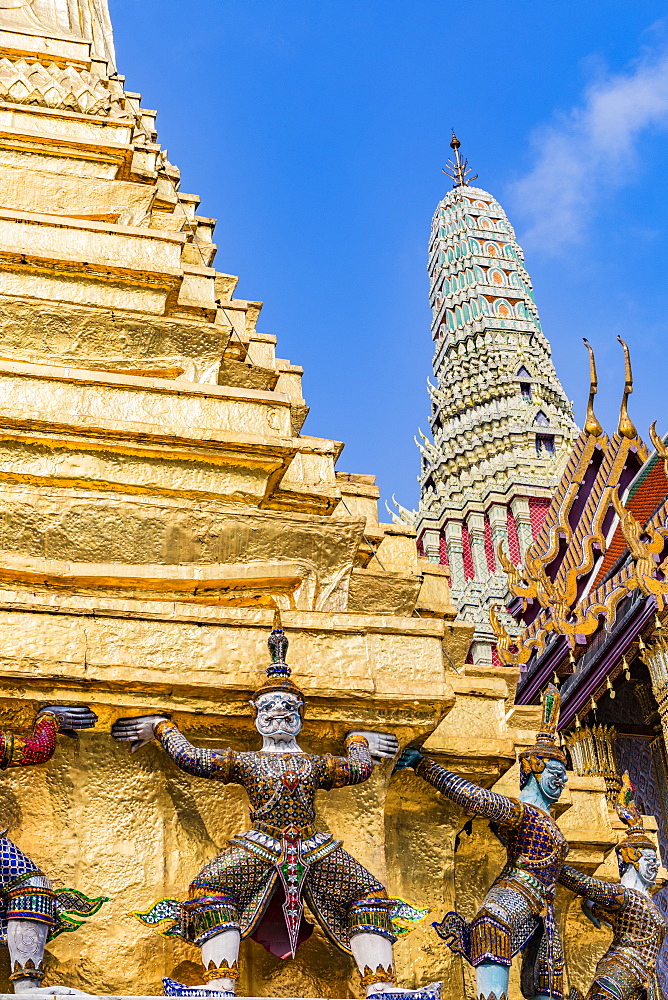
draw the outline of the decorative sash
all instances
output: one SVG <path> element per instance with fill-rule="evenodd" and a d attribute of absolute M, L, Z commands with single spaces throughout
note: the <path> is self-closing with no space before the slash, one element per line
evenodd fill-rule
<path fill-rule="evenodd" d="M 282 907 L 292 955 L 294 959 L 299 941 L 299 931 L 303 914 L 302 889 L 309 867 L 308 862 L 304 860 L 302 853 L 302 844 L 301 831 L 296 827 L 288 827 L 283 832 L 281 843 L 282 847 L 281 856 L 276 867 L 283 889 L 285 897 L 285 901 Z"/>

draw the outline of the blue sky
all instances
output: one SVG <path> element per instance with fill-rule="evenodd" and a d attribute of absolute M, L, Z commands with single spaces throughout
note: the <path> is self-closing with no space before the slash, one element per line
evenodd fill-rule
<path fill-rule="evenodd" d="M 159 139 L 182 172 L 182 190 L 201 195 L 200 214 L 217 217 L 218 269 L 240 275 L 239 296 L 265 302 L 258 328 L 278 336 L 278 355 L 305 367 L 304 389 L 311 411 L 304 432 L 347 442 L 338 469 L 376 474 L 385 499 L 395 494 L 408 508 L 417 505 L 418 454 L 412 439 L 418 425 L 428 430 L 426 382 L 431 359 L 426 258 L 432 212 L 450 184 L 440 170 L 448 157 L 450 130 L 454 126 L 482 187 L 500 198 L 524 247 L 545 332 L 551 340 L 556 368 L 582 420 L 589 376 L 582 335 L 593 343 L 599 363 L 599 417 L 610 432 L 615 428 L 624 373 L 617 333 L 631 345 L 635 379 L 630 411 L 644 437 L 652 419 L 668 433 L 668 315 L 665 304 L 668 262 L 668 17 L 664 3 L 630 0 L 335 0 L 110 0 L 120 70 L 148 108 L 158 108 Z"/>

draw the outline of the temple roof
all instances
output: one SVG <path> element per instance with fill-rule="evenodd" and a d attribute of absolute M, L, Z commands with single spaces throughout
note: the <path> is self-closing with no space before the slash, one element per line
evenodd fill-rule
<path fill-rule="evenodd" d="M 662 564 L 668 553 L 668 479 L 660 458 L 666 458 L 664 442 L 651 430 L 657 451 L 650 457 L 629 416 L 625 406 L 632 387 L 630 364 L 627 353 L 627 374 L 618 430 L 608 438 L 592 412 L 596 384 L 594 367 L 588 419 L 567 465 L 542 526 L 521 567 L 515 567 L 503 552 L 498 553 L 508 574 L 510 590 L 515 599 L 510 608 L 520 624 L 519 633 L 510 636 L 493 613 L 501 662 L 519 665 L 523 672 L 518 689 L 518 702 L 531 702 L 555 674 L 563 681 L 564 725 L 569 723 L 600 680 L 601 663 L 592 653 L 615 645 L 608 640 L 631 626 L 629 617 L 646 616 L 663 608 L 664 593 L 668 593 L 668 582 L 663 579 Z"/>

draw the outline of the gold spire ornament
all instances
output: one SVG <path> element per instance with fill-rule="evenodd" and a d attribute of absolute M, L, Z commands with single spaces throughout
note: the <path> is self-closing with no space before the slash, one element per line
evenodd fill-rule
<path fill-rule="evenodd" d="M 587 339 L 583 337 L 583 341 L 589 353 L 590 359 L 590 390 L 585 423 L 584 428 L 587 433 L 594 437 L 598 437 L 602 435 L 603 429 L 594 412 L 594 398 L 598 390 L 598 383 L 594 352 Z"/>
<path fill-rule="evenodd" d="M 627 406 L 628 398 L 633 390 L 633 382 L 630 355 L 629 349 L 626 343 L 617 335 L 617 339 L 622 346 L 624 351 L 625 361 L 625 379 L 624 392 L 620 410 L 620 414 L 618 428 L 618 433 L 622 436 L 631 439 L 637 437 L 637 431 L 635 426 L 629 416 Z"/>
<path fill-rule="evenodd" d="M 668 447 L 664 441 L 659 435 L 656 429 L 656 420 L 651 425 L 649 430 L 650 438 L 659 458 L 664 459 L 665 467 L 668 471 Z"/>
<path fill-rule="evenodd" d="M 478 175 L 472 175 L 472 168 L 469 168 L 467 159 L 461 157 L 459 151 L 461 144 L 453 129 L 452 136 L 450 145 L 454 152 L 454 158 L 449 159 L 443 172 L 454 181 L 453 187 L 466 186 L 478 178 Z"/>
<path fill-rule="evenodd" d="M 566 765 L 566 755 L 559 743 L 558 726 L 561 702 L 560 692 L 554 684 L 550 683 L 546 689 L 543 704 L 543 716 L 542 727 L 537 736 L 535 745 L 519 754 L 520 768 L 520 787 L 524 787 L 532 774 L 537 775 L 541 774 L 545 767 L 546 760 L 556 760 Z"/>
<path fill-rule="evenodd" d="M 256 690 L 250 704 L 256 716 L 257 714 L 257 699 L 264 694 L 279 692 L 292 695 L 299 700 L 299 717 L 304 718 L 306 703 L 305 695 L 294 683 L 291 679 L 291 670 L 286 661 L 289 642 L 283 630 L 280 626 L 280 614 L 277 609 L 274 618 L 274 625 L 268 640 L 271 661 L 266 670 L 266 678 Z"/>
<path fill-rule="evenodd" d="M 618 860 L 626 865 L 630 864 L 635 865 L 640 859 L 643 849 L 656 850 L 656 845 L 645 831 L 643 818 L 634 800 L 634 789 L 627 771 L 622 775 L 622 786 L 617 797 L 616 810 L 619 817 L 628 829 L 626 837 L 615 847 Z"/>

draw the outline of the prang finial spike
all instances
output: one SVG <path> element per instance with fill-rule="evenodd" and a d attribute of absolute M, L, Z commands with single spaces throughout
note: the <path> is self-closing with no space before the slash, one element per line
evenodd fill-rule
<path fill-rule="evenodd" d="M 598 383 L 594 352 L 587 339 L 583 337 L 583 341 L 589 353 L 590 359 L 590 390 L 585 423 L 584 428 L 587 433 L 594 437 L 598 437 L 603 433 L 603 429 L 594 412 L 594 398 L 598 390 Z"/>
<path fill-rule="evenodd" d="M 453 129 L 450 145 L 454 153 L 454 158 L 447 161 L 446 168 L 443 168 L 443 172 L 453 180 L 453 187 L 466 186 L 478 178 L 478 175 L 472 175 L 472 170 L 468 165 L 468 161 L 460 155 L 460 151 L 461 144 Z"/>
<path fill-rule="evenodd" d="M 629 417 L 627 405 L 629 396 L 633 390 L 633 382 L 630 355 L 629 349 L 626 343 L 617 335 L 617 339 L 622 346 L 624 351 L 625 361 L 625 377 L 624 392 L 620 410 L 620 414 L 618 428 L 618 434 L 630 439 L 637 437 L 637 430 L 630 417 Z"/>

